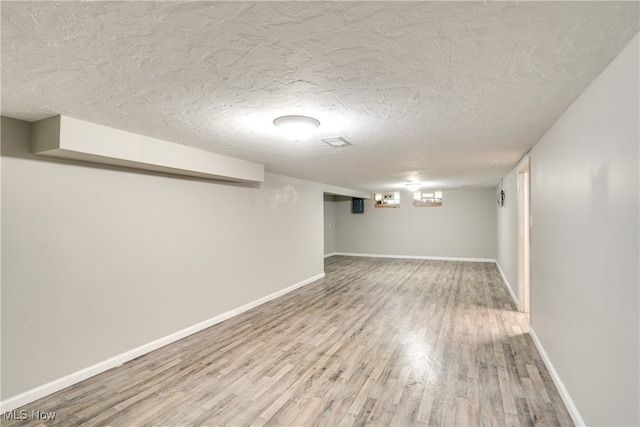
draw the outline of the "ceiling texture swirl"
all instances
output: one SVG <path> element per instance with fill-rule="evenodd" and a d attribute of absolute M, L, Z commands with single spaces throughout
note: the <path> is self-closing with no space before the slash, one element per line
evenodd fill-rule
<path fill-rule="evenodd" d="M 639 31 L 639 2 L 208 2 L 2 2 L 2 115 L 32 121 L 59 114 L 193 147 L 264 164 L 267 171 L 369 192 L 392 190 L 408 180 L 424 182 L 427 188 L 494 187 Z M 272 122 L 276 117 L 293 114 L 315 117 L 321 123 L 309 141 L 292 141 L 281 136 Z M 352 144 L 335 149 L 320 140 L 329 137 L 342 137 Z"/>

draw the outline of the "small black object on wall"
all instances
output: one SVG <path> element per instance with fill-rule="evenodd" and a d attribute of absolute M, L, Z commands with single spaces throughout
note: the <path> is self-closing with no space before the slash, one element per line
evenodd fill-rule
<path fill-rule="evenodd" d="M 501 180 L 501 190 L 497 197 L 497 202 L 498 206 L 502 208 L 505 204 L 505 198 L 506 196 L 504 191 L 503 190 L 503 180 Z"/>
<path fill-rule="evenodd" d="M 363 214 L 364 212 L 364 199 L 362 198 L 354 198 L 356 197 L 352 198 L 352 214 Z"/>

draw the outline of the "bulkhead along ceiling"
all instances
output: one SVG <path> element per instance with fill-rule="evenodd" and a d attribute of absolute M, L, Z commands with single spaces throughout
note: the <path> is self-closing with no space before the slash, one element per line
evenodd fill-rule
<path fill-rule="evenodd" d="M 263 164 L 267 171 L 365 191 L 399 189 L 406 180 L 423 181 L 430 187 L 494 187 L 639 31 L 639 2 L 289 2 L 2 2 L 2 115 L 32 121 L 60 114 Z M 273 124 L 275 117 L 289 114 L 311 115 L 322 123 L 307 142 L 284 139 Z M 352 144 L 336 149 L 321 141 L 321 137 L 343 137 Z"/>

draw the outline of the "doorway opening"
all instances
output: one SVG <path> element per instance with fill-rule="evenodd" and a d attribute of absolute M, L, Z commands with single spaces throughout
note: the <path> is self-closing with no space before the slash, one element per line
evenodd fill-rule
<path fill-rule="evenodd" d="M 530 193 L 529 159 L 528 157 L 518 166 L 517 185 L 518 211 L 518 307 L 519 311 L 529 314 L 530 310 L 530 205 Z"/>

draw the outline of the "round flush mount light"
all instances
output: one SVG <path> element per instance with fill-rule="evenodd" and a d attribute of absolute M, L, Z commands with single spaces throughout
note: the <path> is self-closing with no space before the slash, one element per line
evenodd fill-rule
<path fill-rule="evenodd" d="M 408 190 L 414 192 L 418 190 L 423 185 L 419 182 L 410 181 L 406 181 L 404 184 Z"/>
<path fill-rule="evenodd" d="M 311 117 L 298 115 L 288 115 L 286 116 L 282 116 L 277 118 L 273 121 L 274 125 L 280 129 L 286 137 L 297 141 L 308 139 L 316 128 L 321 124 L 317 119 Z"/>

